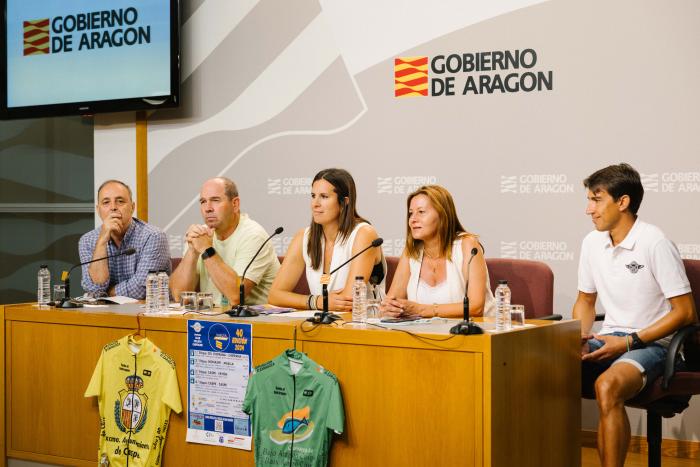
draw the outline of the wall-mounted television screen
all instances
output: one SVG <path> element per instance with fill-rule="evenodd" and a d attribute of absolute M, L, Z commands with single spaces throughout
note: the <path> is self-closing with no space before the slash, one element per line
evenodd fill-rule
<path fill-rule="evenodd" d="M 0 0 L 3 15 L 0 34 L 0 81 L 0 114 L 5 118 L 41 117 L 57 115 L 84 114 L 175 107 L 179 102 L 179 0 Z"/>

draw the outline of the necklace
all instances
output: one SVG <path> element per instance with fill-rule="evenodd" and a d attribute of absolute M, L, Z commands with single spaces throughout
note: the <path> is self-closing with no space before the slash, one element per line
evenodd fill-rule
<path fill-rule="evenodd" d="M 424 261 L 425 265 L 429 270 L 432 274 L 433 278 L 437 276 L 437 269 L 440 263 L 440 256 L 432 256 L 428 254 L 428 253 L 424 251 Z"/>
<path fill-rule="evenodd" d="M 440 256 L 438 255 L 433 255 L 429 254 L 425 249 L 423 252 L 424 256 L 432 260 L 435 260 L 440 258 Z"/>

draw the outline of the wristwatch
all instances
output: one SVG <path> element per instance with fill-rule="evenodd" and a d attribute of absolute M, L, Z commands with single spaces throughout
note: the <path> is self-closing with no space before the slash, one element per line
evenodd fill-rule
<path fill-rule="evenodd" d="M 212 247 L 207 247 L 209 248 L 205 249 L 201 255 L 202 259 L 205 260 L 215 255 L 216 255 L 216 250 Z"/>
<path fill-rule="evenodd" d="M 646 345 L 641 339 L 636 332 L 629 334 L 632 338 L 632 342 L 629 349 L 634 350 L 641 349 L 646 347 Z"/>

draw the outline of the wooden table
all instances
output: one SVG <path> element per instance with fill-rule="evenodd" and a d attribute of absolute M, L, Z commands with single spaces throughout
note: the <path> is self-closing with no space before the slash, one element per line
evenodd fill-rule
<path fill-rule="evenodd" d="M 556 467 L 580 465 L 580 394 L 579 321 L 529 322 L 538 326 L 504 333 L 451 337 L 445 332 L 454 322 L 439 325 L 402 327 L 416 334 L 372 328 L 358 329 L 352 325 L 313 328 L 297 319 L 264 317 L 238 320 L 253 323 L 254 365 L 263 364 L 294 344 L 314 360 L 335 373 L 341 384 L 346 416 L 345 433 L 334 441 L 331 457 L 332 466 L 509 466 Z M 95 466 L 98 441 L 98 411 L 96 398 L 82 397 L 103 345 L 136 330 L 138 307 L 126 305 L 109 309 L 71 310 L 39 309 L 34 305 L 0 305 L 5 328 L 0 347 L 5 354 L 4 414 L 0 406 L 0 439 L 7 457 L 66 465 Z M 164 456 L 165 466 L 253 465 L 253 452 L 185 443 L 186 414 L 172 415 Z M 175 358 L 183 403 L 186 407 L 186 363 L 187 319 L 229 320 L 225 317 L 186 316 L 140 317 L 140 328 L 154 343 Z"/>

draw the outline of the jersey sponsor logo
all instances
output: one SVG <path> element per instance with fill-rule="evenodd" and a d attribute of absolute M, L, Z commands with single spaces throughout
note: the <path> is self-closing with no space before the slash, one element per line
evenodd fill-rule
<path fill-rule="evenodd" d="M 321 368 L 323 374 L 324 374 L 332 379 L 332 380 L 337 382 L 337 378 L 335 375 L 335 374 L 328 370 L 323 368 Z"/>
<path fill-rule="evenodd" d="M 145 376 L 149 376 L 150 377 L 152 373 L 150 370 L 144 369 L 143 371 L 143 375 Z"/>
<path fill-rule="evenodd" d="M 308 397 L 309 397 L 313 396 L 314 392 L 313 390 L 307 389 L 303 391 L 303 396 Z"/>
<path fill-rule="evenodd" d="M 175 368 L 175 362 L 173 358 L 169 355 L 167 353 L 161 352 L 160 355 L 160 357 L 164 360 L 173 368 Z"/>
<path fill-rule="evenodd" d="M 119 341 L 118 340 L 109 343 L 104 346 L 103 349 L 104 351 L 108 351 L 112 349 L 121 345 Z"/>
<path fill-rule="evenodd" d="M 269 361 L 265 363 L 254 368 L 256 373 L 262 371 L 271 367 L 275 365 L 274 361 Z"/>
<path fill-rule="evenodd" d="M 115 402 L 115 408 L 114 412 L 116 425 L 123 432 L 137 433 L 144 427 L 147 417 L 147 407 L 148 397 L 145 393 L 139 392 L 143 387 L 144 384 L 143 379 L 135 375 L 130 375 L 125 379 L 126 389 L 120 389 L 118 398 Z"/>
<path fill-rule="evenodd" d="M 269 435 L 271 440 L 276 444 L 281 445 L 292 442 L 292 440 L 296 443 L 301 442 L 309 438 L 313 432 L 315 424 L 310 418 L 310 407 L 306 407 L 288 412 L 283 415 L 277 423 L 279 429 L 275 430 L 271 430 Z"/>
<path fill-rule="evenodd" d="M 635 261 L 630 262 L 632 263 L 626 265 L 626 268 L 633 274 L 637 274 L 637 272 L 646 266 L 639 264 Z"/>

